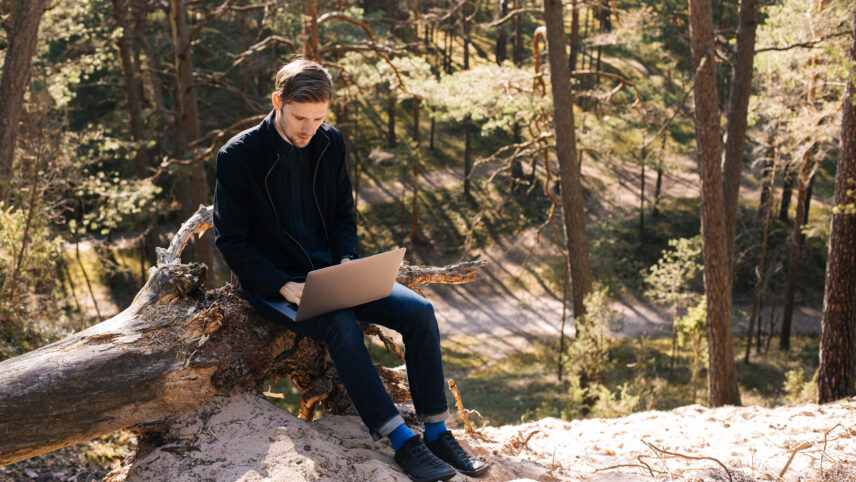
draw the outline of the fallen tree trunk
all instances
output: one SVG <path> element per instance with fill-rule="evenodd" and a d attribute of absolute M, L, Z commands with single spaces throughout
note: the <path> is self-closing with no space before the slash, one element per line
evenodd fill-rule
<path fill-rule="evenodd" d="M 322 345 L 265 321 L 229 285 L 202 293 L 200 289 L 207 268 L 201 264 L 177 265 L 182 248 L 193 235 L 211 228 L 211 208 L 203 207 L 181 227 L 168 250 L 159 249 L 158 266 L 151 269 L 148 281 L 128 308 L 110 319 L 57 342 L 0 363 L 0 467 L 123 428 L 132 428 L 141 438 L 140 452 L 145 452 L 145 444 L 157 444 L 158 434 L 166 431 L 171 419 L 220 395 L 260 390 L 264 380 L 288 376 L 302 392 L 300 416 L 309 420 L 318 403 L 328 413 L 339 413 L 351 404 Z M 474 278 L 474 270 L 483 260 L 443 268 L 402 266 L 397 278 L 402 284 L 463 283 Z M 408 395 L 401 374 L 378 367 L 394 401 L 403 402 Z M 365 328 L 381 337 L 388 347 L 395 345 L 369 324 Z"/>

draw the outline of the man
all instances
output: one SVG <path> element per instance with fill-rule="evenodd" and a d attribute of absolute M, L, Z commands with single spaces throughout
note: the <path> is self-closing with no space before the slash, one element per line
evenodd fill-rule
<path fill-rule="evenodd" d="M 413 480 L 446 480 L 456 473 L 448 464 L 466 475 L 481 475 L 489 468 L 486 463 L 467 454 L 444 425 L 448 416 L 437 323 L 431 303 L 397 282 L 388 298 L 296 323 L 265 303 L 263 299 L 285 299 L 299 305 L 307 272 L 356 258 L 358 244 L 351 182 L 344 161 L 345 146 L 341 133 L 324 122 L 332 95 L 332 81 L 328 72 L 317 63 L 299 59 L 282 67 L 276 75 L 276 90 L 272 95 L 273 111 L 257 126 L 235 136 L 222 147 L 217 156 L 217 183 L 214 202 L 215 243 L 243 286 L 243 294 L 262 316 L 303 336 L 325 342 L 338 373 L 362 419 L 375 440 L 387 436 L 395 449 L 395 461 Z M 368 355 L 357 319 L 363 318 L 401 332 L 405 346 L 405 360 L 414 408 L 425 425 L 424 439 L 413 434 L 390 399 Z"/>

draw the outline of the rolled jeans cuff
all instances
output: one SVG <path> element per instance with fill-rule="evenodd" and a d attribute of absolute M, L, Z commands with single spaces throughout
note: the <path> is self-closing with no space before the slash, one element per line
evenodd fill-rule
<path fill-rule="evenodd" d="M 430 414 L 418 414 L 418 418 L 424 423 L 435 423 L 442 422 L 449 418 L 450 415 L 448 409 L 444 409 L 442 412 Z"/>
<path fill-rule="evenodd" d="M 400 425 L 404 424 L 404 418 L 399 414 L 397 414 L 385 422 L 378 428 L 370 432 L 374 442 L 388 435 L 393 431 Z"/>

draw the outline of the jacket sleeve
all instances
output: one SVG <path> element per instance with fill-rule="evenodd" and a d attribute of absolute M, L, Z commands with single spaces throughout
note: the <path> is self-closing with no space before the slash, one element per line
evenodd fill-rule
<path fill-rule="evenodd" d="M 344 152 L 344 140 L 337 130 L 335 141 L 337 145 L 334 158 L 335 166 L 335 219 L 332 234 L 333 253 L 335 262 L 345 257 L 357 258 L 358 254 L 358 241 L 352 184 L 347 169 Z"/>
<path fill-rule="evenodd" d="M 213 218 L 215 237 L 215 244 L 222 254 L 229 267 L 237 274 L 244 287 L 267 297 L 272 297 L 279 293 L 279 289 L 292 278 L 288 274 L 277 268 L 252 245 L 249 234 L 251 228 L 249 220 L 250 202 L 247 192 L 249 182 L 235 166 L 235 160 L 228 154 L 222 151 L 217 155 L 216 181 Z"/>

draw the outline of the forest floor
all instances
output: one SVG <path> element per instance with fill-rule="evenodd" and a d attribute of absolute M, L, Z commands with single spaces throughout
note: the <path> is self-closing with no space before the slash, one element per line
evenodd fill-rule
<path fill-rule="evenodd" d="M 473 453 L 489 461 L 492 466 L 483 481 L 539 480 L 632 481 L 670 480 L 737 481 L 856 481 L 856 464 L 852 457 L 856 427 L 853 423 L 856 406 L 855 398 L 821 406 L 811 404 L 770 409 L 757 407 L 726 407 L 711 409 L 694 404 L 669 411 L 645 411 L 621 418 L 563 421 L 551 417 L 524 424 L 481 428 L 473 436 L 456 429 L 456 437 Z M 387 440 L 372 444 L 358 417 L 353 415 L 327 416 L 310 424 L 275 406 L 259 396 L 250 394 L 218 399 L 183 416 L 170 437 L 176 441 L 155 450 L 116 472 L 128 475 L 127 481 L 169 480 L 177 482 L 206 480 L 227 481 L 315 480 L 320 481 L 408 481 L 395 464 Z M 471 480 L 457 474 L 453 481 Z M 403 413 L 412 415 L 412 409 L 402 408 Z"/>

